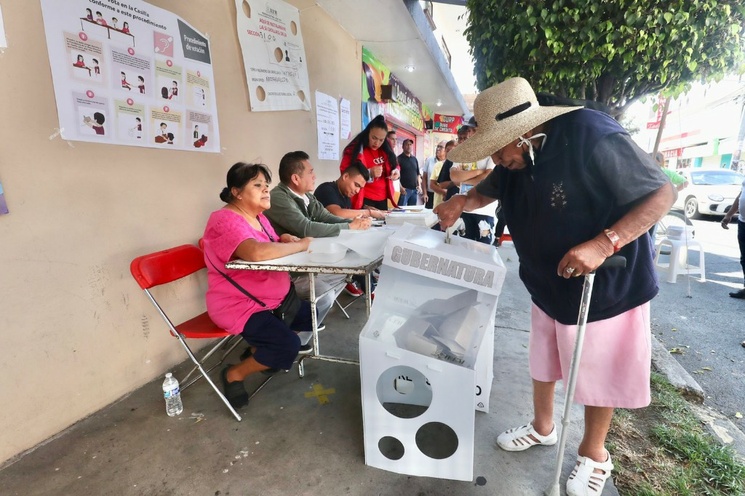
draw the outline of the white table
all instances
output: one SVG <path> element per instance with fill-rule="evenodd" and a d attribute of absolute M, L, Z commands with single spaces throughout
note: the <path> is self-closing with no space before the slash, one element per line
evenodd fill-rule
<path fill-rule="evenodd" d="M 234 260 L 229 262 L 224 266 L 228 269 L 282 271 L 308 274 L 310 279 L 310 297 L 313 339 L 313 353 L 301 357 L 298 364 L 300 378 L 304 376 L 304 370 L 303 359 L 310 358 L 334 362 L 358 365 L 360 361 L 346 358 L 324 355 L 320 353 L 318 334 L 318 325 L 316 312 L 315 275 L 323 274 L 364 275 L 366 284 L 365 292 L 366 310 L 369 316 L 371 307 L 371 272 L 382 264 L 382 252 L 379 256 L 371 257 L 364 257 L 356 252 L 349 250 L 343 259 L 336 262 L 326 263 L 312 262 L 309 252 L 303 252 L 275 259 L 259 262 L 250 262 L 242 260 Z"/>

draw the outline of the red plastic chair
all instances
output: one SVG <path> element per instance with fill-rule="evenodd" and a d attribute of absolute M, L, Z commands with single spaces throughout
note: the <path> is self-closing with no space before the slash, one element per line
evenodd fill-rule
<path fill-rule="evenodd" d="M 238 421 L 242 419 L 208 375 L 209 371 L 218 366 L 240 341 L 239 338 L 227 351 L 221 360 L 209 370 L 205 370 L 203 364 L 211 355 L 232 338 L 238 338 L 213 323 L 206 312 L 177 325 L 173 323 L 150 291 L 154 287 L 170 283 L 206 268 L 203 253 L 197 246 L 188 244 L 134 258 L 131 263 L 130 270 L 134 278 L 156 308 L 167 324 L 171 334 L 178 339 L 195 366 L 183 380 L 182 391 L 198 380 L 204 377 Z M 186 339 L 219 339 L 218 343 L 198 360 L 186 342 Z M 191 382 L 185 383 L 196 369 L 200 372 Z"/>

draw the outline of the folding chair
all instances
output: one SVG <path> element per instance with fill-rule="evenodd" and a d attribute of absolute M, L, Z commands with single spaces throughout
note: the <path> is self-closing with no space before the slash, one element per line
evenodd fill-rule
<path fill-rule="evenodd" d="M 240 342 L 240 336 L 233 335 L 215 325 L 206 312 L 175 326 L 150 291 L 154 287 L 170 283 L 206 268 L 203 253 L 197 246 L 187 244 L 134 258 L 129 268 L 133 276 L 167 324 L 171 334 L 178 339 L 195 366 L 183 380 L 181 389 L 184 390 L 203 376 L 237 420 L 242 421 L 241 417 L 230 404 L 221 391 L 209 377 L 208 372 L 217 367 Z M 199 361 L 186 342 L 186 338 L 193 339 L 219 339 L 216 345 L 204 354 Z M 220 361 L 207 370 L 203 367 L 204 362 L 223 345 L 227 345 L 231 338 L 237 338 L 234 343 L 224 354 Z M 185 383 L 196 369 L 200 372 L 191 382 Z M 271 378 L 270 375 L 254 392 L 252 396 L 262 388 Z"/>

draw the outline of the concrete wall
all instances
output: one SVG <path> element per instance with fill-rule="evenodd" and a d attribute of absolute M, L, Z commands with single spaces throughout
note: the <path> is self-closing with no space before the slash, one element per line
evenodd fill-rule
<path fill-rule="evenodd" d="M 11 213 L 0 217 L 0 427 L 0 464 L 159 376 L 186 357 L 176 340 L 172 339 L 129 273 L 129 262 L 137 255 L 179 244 L 197 242 L 209 213 L 222 206 L 218 196 L 230 165 L 239 160 L 264 161 L 275 173 L 282 154 L 300 148 L 317 157 L 315 112 L 250 112 L 242 59 L 235 26 L 235 1 L 187 2 L 179 0 L 155 0 L 150 3 L 176 13 L 211 38 L 222 154 L 207 154 L 63 141 L 54 135 L 58 123 L 39 0 L 1 0 L 9 47 L 0 54 L 0 108 L 2 112 L 2 139 L 0 143 L 0 176 Z M 315 90 L 351 100 L 353 133 L 360 130 L 360 45 L 311 0 L 288 1 L 300 9 L 311 87 L 311 101 L 315 107 Z M 188 294 L 180 302 L 181 316 L 192 315 L 203 309 L 204 278 L 183 285 Z M 338 175 L 337 162 L 313 160 L 320 183 Z M 163 414 L 159 388 L 152 390 L 154 414 Z M 178 304 L 169 291 L 164 297 Z"/>

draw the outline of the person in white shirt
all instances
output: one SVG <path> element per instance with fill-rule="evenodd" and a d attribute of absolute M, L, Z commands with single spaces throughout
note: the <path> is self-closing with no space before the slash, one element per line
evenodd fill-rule
<path fill-rule="evenodd" d="M 434 197 L 434 192 L 430 181 L 433 177 L 437 178 L 433 174 L 436 163 L 445 161 L 446 155 L 445 146 L 447 142 L 441 141 L 437 146 L 435 156 L 426 159 L 422 168 L 422 180 L 424 185 L 426 185 L 426 189 L 423 189 L 423 199 L 425 203 L 425 207 L 429 209 L 433 209 Z"/>
<path fill-rule="evenodd" d="M 461 213 L 461 217 L 465 225 L 466 233 L 464 237 L 487 244 L 491 244 L 493 240 L 494 216 L 497 203 L 496 201 L 475 210 Z M 486 158 L 472 163 L 454 163 L 450 170 L 450 176 L 452 181 L 459 185 L 459 194 L 465 194 L 472 188 L 488 176 L 495 165 L 491 157 Z M 464 136 L 459 135 L 459 144 L 467 140 L 474 133 Z"/>

